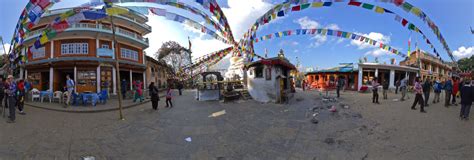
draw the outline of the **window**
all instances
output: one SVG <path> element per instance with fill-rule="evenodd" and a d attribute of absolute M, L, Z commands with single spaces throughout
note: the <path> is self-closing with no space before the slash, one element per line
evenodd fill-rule
<path fill-rule="evenodd" d="M 34 59 L 41 58 L 45 57 L 45 47 L 41 47 L 41 48 L 35 50 L 33 49 L 31 50 L 32 54 L 32 58 Z"/>
<path fill-rule="evenodd" d="M 256 67 L 255 70 L 255 78 L 263 78 L 263 66 L 258 66 L 260 67 Z"/>
<path fill-rule="evenodd" d="M 61 54 L 63 55 L 80 54 L 88 54 L 88 49 L 89 51 L 88 44 L 89 43 L 63 43 L 65 44 L 61 44 Z"/>
<path fill-rule="evenodd" d="M 78 71 L 77 73 L 78 75 L 77 82 L 78 80 L 77 84 L 80 85 L 92 86 L 96 86 L 96 71 Z"/>
<path fill-rule="evenodd" d="M 138 52 L 136 51 L 125 48 L 121 48 L 121 57 L 124 58 L 133 60 L 138 61 Z"/>
<path fill-rule="evenodd" d="M 104 48 L 109 49 L 109 45 L 107 44 L 103 44 L 102 43 L 101 48 Z"/>

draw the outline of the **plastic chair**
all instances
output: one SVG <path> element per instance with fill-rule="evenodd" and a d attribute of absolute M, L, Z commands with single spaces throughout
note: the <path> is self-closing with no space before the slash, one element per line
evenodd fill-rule
<path fill-rule="evenodd" d="M 83 100 L 82 101 L 82 96 L 79 95 L 75 92 L 73 92 L 72 95 L 72 104 L 75 105 L 79 105 L 79 102 L 80 104 Z"/>
<path fill-rule="evenodd" d="M 48 97 L 46 98 L 48 98 L 50 103 L 52 102 L 52 97 L 53 95 L 50 90 L 47 90 L 48 93 L 41 96 L 41 102 L 43 102 L 44 98 Z"/>
<path fill-rule="evenodd" d="M 41 101 L 40 92 L 37 90 L 33 89 L 31 92 L 32 96 L 31 95 L 32 99 L 32 101 L 33 103 L 36 98 L 38 101 Z"/>
<path fill-rule="evenodd" d="M 106 103 L 108 98 L 108 94 L 107 90 L 102 90 L 101 92 L 97 94 L 99 97 L 99 102 L 105 104 Z"/>
<path fill-rule="evenodd" d="M 55 91 L 53 94 L 53 103 L 56 99 L 58 102 L 59 103 L 63 102 L 62 101 L 62 97 L 63 93 L 60 91 Z"/>

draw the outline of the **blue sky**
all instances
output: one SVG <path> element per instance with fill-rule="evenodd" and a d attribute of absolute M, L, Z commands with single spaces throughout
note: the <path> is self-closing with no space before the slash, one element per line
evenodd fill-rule
<path fill-rule="evenodd" d="M 337 28 L 344 31 L 360 33 L 379 40 L 386 41 L 390 45 L 404 52 L 408 51 L 407 41 L 411 33 L 394 20 L 394 16 L 389 14 L 380 14 L 358 7 L 349 6 L 343 2 L 334 4 L 330 7 L 311 8 L 298 12 L 293 12 L 289 15 L 278 19 L 260 28 L 257 33 L 259 37 L 268 34 L 291 29 L 297 29 L 303 26 L 314 26 L 322 28 Z M 330 36 L 326 37 L 314 37 L 307 35 L 296 35 L 256 43 L 255 47 L 257 54 L 264 55 L 264 48 L 268 49 L 269 56 L 275 56 L 277 51 L 281 48 L 285 51 L 287 57 L 294 62 L 297 55 L 303 66 L 308 67 L 328 68 L 343 62 L 357 62 L 359 58 L 366 56 L 371 60 L 377 55 L 380 61 L 387 62 L 391 58 L 397 58 L 398 63 L 402 58 L 381 52 L 374 48 L 366 47 L 355 44 L 348 40 Z M 421 1 L 409 0 L 411 4 L 422 9 L 439 27 L 448 44 L 458 58 L 474 54 L 474 40 L 469 28 L 474 25 L 474 0 L 454 0 L 450 1 L 440 0 Z M 190 36 L 193 43 L 193 49 L 196 57 L 228 46 L 181 24 L 165 20 L 164 18 L 149 15 L 150 24 L 153 28 L 153 33 L 149 34 L 150 44 L 147 54 L 152 55 L 164 41 L 171 40 L 177 41 L 187 47 L 187 37 Z M 272 6 L 283 1 L 239 0 L 217 0 L 227 17 L 235 37 L 239 38 L 255 20 Z M 0 27 L 0 34 L 8 44 L 20 13 L 26 4 L 28 0 L 0 0 L 0 16 L 2 23 Z M 375 4 L 391 10 L 412 22 L 423 31 L 434 45 L 444 60 L 448 60 L 447 54 L 428 26 L 419 18 L 407 13 L 393 4 L 378 2 L 374 0 L 365 0 L 364 2 Z M 53 7 L 55 8 L 70 7 L 89 2 L 85 0 L 64 0 Z M 412 33 L 412 45 L 417 41 L 421 50 L 432 51 L 418 34 Z M 202 22 L 202 19 L 182 10 L 158 5 L 152 5 L 156 7 L 164 8 Z M 191 0 L 182 0 L 186 3 L 203 9 Z"/>

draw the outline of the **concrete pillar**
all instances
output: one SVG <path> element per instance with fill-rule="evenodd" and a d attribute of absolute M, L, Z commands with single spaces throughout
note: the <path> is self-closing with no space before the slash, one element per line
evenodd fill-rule
<path fill-rule="evenodd" d="M 376 68 L 375 71 L 375 76 L 373 76 L 378 78 L 378 68 Z"/>
<path fill-rule="evenodd" d="M 363 68 L 359 66 L 358 81 L 358 90 L 359 92 L 362 85 L 363 73 Z"/>
<path fill-rule="evenodd" d="M 51 47 L 50 52 L 50 58 L 51 58 L 55 57 L 53 56 L 54 46 L 54 41 L 51 41 L 50 44 Z"/>
<path fill-rule="evenodd" d="M 115 95 L 117 94 L 117 81 L 118 77 L 116 77 L 116 70 L 113 66 L 112 69 L 112 74 L 113 88 L 112 94 Z M 120 79 L 119 80 L 120 82 Z"/>
<path fill-rule="evenodd" d="M 96 38 L 96 57 L 100 57 L 99 56 L 97 53 L 99 52 L 97 52 L 99 48 L 101 48 L 99 45 L 99 40 L 100 39 Z"/>
<path fill-rule="evenodd" d="M 145 91 L 147 86 L 146 77 L 146 72 L 147 71 L 143 72 L 143 88 Z"/>
<path fill-rule="evenodd" d="M 19 78 L 22 79 L 26 79 L 22 76 L 24 76 L 24 68 L 22 67 L 20 67 L 20 71 L 19 75 L 20 73 Z"/>
<path fill-rule="evenodd" d="M 53 75 L 54 70 L 53 67 L 50 67 L 49 78 L 49 87 L 50 91 L 54 92 L 53 85 L 53 81 L 54 75 L 53 77 L 54 73 Z"/>
<path fill-rule="evenodd" d="M 115 49 L 115 45 L 114 41 L 111 42 L 112 46 L 112 51 L 113 55 L 112 53 L 112 59 L 115 59 L 115 53 L 116 55 Z"/>
<path fill-rule="evenodd" d="M 78 67 L 74 66 L 74 83 L 75 83 L 74 87 L 74 91 L 77 92 L 77 68 Z"/>
<path fill-rule="evenodd" d="M 133 86 L 132 74 L 132 70 L 129 70 L 129 75 L 130 81 L 129 79 L 130 84 L 129 82 L 130 86 L 130 90 L 134 90 L 133 89 L 132 85 Z"/>
<path fill-rule="evenodd" d="M 394 86 L 395 82 L 395 71 L 393 69 L 391 70 L 390 71 L 389 86 L 389 88 L 395 88 L 395 84 Z"/>
<path fill-rule="evenodd" d="M 100 64 L 97 68 L 97 73 L 96 77 L 97 81 L 96 79 L 97 83 L 97 92 L 98 94 L 101 90 L 101 69 Z"/>
<path fill-rule="evenodd" d="M 29 70 L 25 69 L 25 80 L 29 79 L 28 78 L 28 71 Z"/>

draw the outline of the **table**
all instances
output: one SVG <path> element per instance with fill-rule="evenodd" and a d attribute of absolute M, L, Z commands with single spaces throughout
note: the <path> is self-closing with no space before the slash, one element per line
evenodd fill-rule
<path fill-rule="evenodd" d="M 96 103 L 98 99 L 97 97 L 98 97 L 97 93 L 93 93 L 89 92 L 90 93 L 84 92 L 79 95 L 81 96 L 83 100 L 83 104 L 86 105 L 89 100 L 91 101 L 94 106 L 95 104 Z"/>
<path fill-rule="evenodd" d="M 53 92 L 49 91 L 40 91 L 40 96 L 41 102 L 43 102 L 43 98 L 44 96 L 48 96 L 48 97 L 50 101 L 51 104 L 51 100 L 53 96 Z"/>

